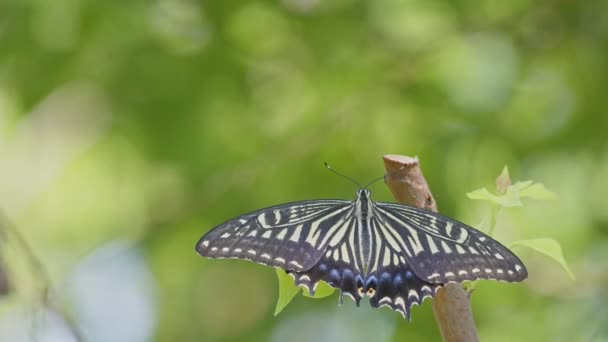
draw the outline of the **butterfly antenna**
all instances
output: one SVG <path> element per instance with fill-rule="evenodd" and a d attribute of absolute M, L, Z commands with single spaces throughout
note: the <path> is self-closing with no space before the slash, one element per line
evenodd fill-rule
<path fill-rule="evenodd" d="M 388 177 L 393 175 L 401 171 L 405 168 L 406 165 L 403 165 L 402 167 L 396 170 L 394 170 L 390 172 L 369 182 L 364 188 L 365 189 L 366 189 L 371 185 L 376 182 L 380 180 L 385 179 Z"/>
<path fill-rule="evenodd" d="M 354 179 L 343 174 L 339 172 L 334 169 L 326 162 L 324 162 L 325 167 L 336 174 L 340 176 L 349 180 L 357 185 L 360 189 L 364 188 L 361 184 Z"/>

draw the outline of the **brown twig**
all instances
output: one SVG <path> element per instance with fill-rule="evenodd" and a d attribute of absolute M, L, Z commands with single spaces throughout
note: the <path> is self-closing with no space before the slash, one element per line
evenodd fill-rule
<path fill-rule="evenodd" d="M 470 305 L 469 295 L 465 292 L 460 284 L 449 283 L 438 291 L 433 301 L 433 311 L 442 336 L 444 341 L 452 342 L 479 341 Z M 399 155 L 384 155 L 384 162 L 388 175 L 385 181 L 397 201 L 402 204 L 409 205 L 437 212 L 436 203 L 421 170 L 418 159 Z"/>

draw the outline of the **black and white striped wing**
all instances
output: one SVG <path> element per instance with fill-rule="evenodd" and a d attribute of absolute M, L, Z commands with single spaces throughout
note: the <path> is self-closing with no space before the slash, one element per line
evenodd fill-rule
<path fill-rule="evenodd" d="M 512 282 L 522 281 L 527 278 L 527 271 L 520 259 L 507 248 L 487 235 L 469 226 L 457 221 L 427 210 L 391 203 L 375 203 L 375 211 L 381 225 L 384 230 L 392 233 L 392 241 L 395 248 L 401 248 L 409 266 L 419 278 L 426 282 L 440 284 L 481 279 L 491 279 Z"/>
<path fill-rule="evenodd" d="M 340 289 L 340 295 L 339 300 L 342 301 L 342 295 L 345 294 L 352 298 L 359 305 L 361 296 L 360 289 L 364 281 L 364 277 L 361 263 L 360 250 L 355 247 L 359 239 L 359 226 L 355 215 L 349 215 L 345 220 L 330 228 L 324 239 L 322 257 L 309 269 L 304 271 L 288 272 L 294 279 L 296 285 L 305 286 L 311 295 L 315 293 L 316 287 L 321 280 L 327 282 L 330 286 Z"/>
<path fill-rule="evenodd" d="M 387 224 L 375 213 L 370 221 L 372 234 L 371 239 L 371 257 L 369 262 L 367 279 L 364 285 L 364 292 L 370 299 L 371 307 L 379 307 L 386 306 L 400 313 L 409 321 L 411 317 L 411 306 L 422 304 L 425 298 L 432 298 L 443 284 L 426 281 L 417 275 L 409 263 L 405 241 L 400 233 Z"/>
<path fill-rule="evenodd" d="M 290 203 L 258 210 L 233 219 L 214 228 L 205 234 L 196 244 L 196 251 L 202 256 L 213 258 L 229 258 L 244 259 L 270 266 L 278 267 L 294 273 L 308 271 L 322 258 L 332 236 L 345 233 L 339 231 L 347 228 L 352 217 L 353 209 L 353 202 L 341 200 L 314 200 Z M 307 281 L 305 276 L 302 281 Z"/>
<path fill-rule="evenodd" d="M 526 279 L 527 271 L 520 260 L 508 249 L 488 236 L 462 223 L 429 211 L 397 204 L 368 202 L 369 191 L 363 189 L 355 202 L 340 200 L 319 200 L 295 202 L 259 210 L 233 219 L 209 231 L 197 242 L 196 249 L 200 255 L 212 258 L 230 258 L 245 259 L 286 270 L 294 279 L 296 284 L 305 286 L 312 295 L 321 280 L 341 290 L 340 301 L 343 294 L 347 294 L 359 304 L 361 297 L 368 296 L 373 307 L 387 306 L 399 312 L 409 320 L 412 306 L 436 294 L 437 290 L 446 283 L 480 279 L 493 279 L 513 282 Z"/>

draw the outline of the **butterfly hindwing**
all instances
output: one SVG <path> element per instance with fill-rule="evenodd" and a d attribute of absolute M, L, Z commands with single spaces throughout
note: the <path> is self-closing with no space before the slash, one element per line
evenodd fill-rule
<path fill-rule="evenodd" d="M 425 298 L 432 298 L 442 285 L 425 281 L 414 272 L 409 264 L 405 246 L 400 235 L 393 231 L 374 215 L 370 222 L 372 234 L 371 238 L 372 252 L 368 270 L 368 275 L 362 291 L 370 298 L 370 304 L 374 307 L 386 306 L 402 314 L 406 319 L 410 320 L 412 306 L 421 304 Z"/>
<path fill-rule="evenodd" d="M 331 286 L 340 290 L 340 302 L 343 295 L 347 295 L 359 305 L 361 298 L 367 296 L 372 307 L 379 307 L 386 306 L 402 314 L 406 319 L 410 320 L 412 306 L 421 304 L 425 298 L 432 298 L 442 285 L 425 281 L 416 275 L 409 265 L 403 250 L 398 244 L 400 238 L 382 225 L 378 219 L 373 216 L 370 220 L 370 229 L 372 233 L 367 242 L 370 246 L 371 254 L 369 262 L 366 266 L 366 272 L 362 272 L 361 257 L 361 252 L 355 247 L 359 245 L 359 223 L 353 216 L 332 238 L 320 260 L 309 270 L 301 272 L 289 272 L 297 285 L 305 286 L 310 294 L 314 294 L 316 286 L 320 280 L 325 281 Z"/>
<path fill-rule="evenodd" d="M 320 280 L 324 281 L 333 287 L 341 290 L 340 301 L 343 294 L 345 294 L 352 298 L 358 305 L 361 298 L 358 289 L 364 281 L 359 262 L 360 258 L 359 252 L 355 247 L 358 242 L 357 219 L 352 215 L 346 220 L 329 236 L 322 256 L 316 264 L 308 270 L 297 272 L 291 272 L 290 275 L 294 278 L 296 285 L 305 286 L 312 296 Z"/>
<path fill-rule="evenodd" d="M 212 258 L 233 258 L 250 260 L 262 264 L 281 268 L 292 271 L 302 271 L 307 270 L 314 266 L 322 256 L 326 241 L 325 237 L 332 232 L 345 221 L 352 209 L 352 202 L 339 200 L 319 200 L 315 201 L 303 201 L 271 207 L 240 216 L 212 229 L 199 240 L 196 246 L 196 250 L 200 255 Z"/>
<path fill-rule="evenodd" d="M 370 299 L 370 303 L 372 307 L 379 307 L 386 306 L 402 314 L 408 321 L 411 320 L 411 308 L 415 305 L 421 305 L 424 299 L 434 297 L 437 291 L 443 285 L 424 281 L 414 273 L 408 264 L 400 264 L 396 266 L 392 264 L 381 268 L 369 276 L 364 289 L 365 293 Z"/>
<path fill-rule="evenodd" d="M 477 230 L 457 221 L 426 210 L 390 203 L 376 203 L 376 212 L 383 225 L 393 232 L 397 232 L 400 236 L 399 241 L 403 248 L 411 268 L 423 280 L 433 283 L 461 282 L 466 280 L 491 279 L 513 282 L 524 280 L 527 276 L 527 271 L 520 260 L 508 249 L 495 240 Z"/>

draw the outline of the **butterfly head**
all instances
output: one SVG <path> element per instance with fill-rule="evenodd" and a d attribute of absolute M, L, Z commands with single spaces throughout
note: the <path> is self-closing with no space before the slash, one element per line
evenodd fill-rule
<path fill-rule="evenodd" d="M 364 188 L 357 190 L 357 199 L 360 200 L 366 200 L 370 199 L 371 195 L 371 191 L 365 188 Z"/>

